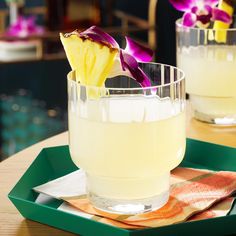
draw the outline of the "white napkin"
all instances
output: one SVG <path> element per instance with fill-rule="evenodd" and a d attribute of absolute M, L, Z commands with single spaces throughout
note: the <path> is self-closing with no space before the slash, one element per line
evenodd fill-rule
<path fill-rule="evenodd" d="M 41 185 L 33 188 L 34 191 L 48 195 L 57 199 L 72 197 L 76 197 L 87 194 L 86 187 L 86 179 L 85 173 L 84 171 L 80 169 L 69 174 Z"/>

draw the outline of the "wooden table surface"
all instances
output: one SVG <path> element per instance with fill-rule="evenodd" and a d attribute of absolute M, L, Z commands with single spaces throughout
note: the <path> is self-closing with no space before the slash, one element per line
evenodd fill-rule
<path fill-rule="evenodd" d="M 66 132 L 36 144 L 12 156 L 6 160 L 0 163 L 0 236 L 12 236 L 10 235 L 19 236 L 58 236 L 56 235 L 64 236 L 75 235 L 70 233 L 53 228 L 39 223 L 24 219 L 8 199 L 7 195 L 43 147 L 63 145 L 68 143 L 68 133 Z M 232 127 L 218 127 L 199 122 L 193 119 L 190 111 L 188 111 L 187 120 L 187 136 L 196 139 L 229 146 L 236 147 L 236 126 Z"/>

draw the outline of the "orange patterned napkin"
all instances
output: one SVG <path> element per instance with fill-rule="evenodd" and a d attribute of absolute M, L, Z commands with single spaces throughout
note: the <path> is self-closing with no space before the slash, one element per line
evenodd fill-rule
<path fill-rule="evenodd" d="M 215 172 L 207 170 L 202 170 L 186 168 L 177 168 L 172 172 L 171 179 L 171 187 L 170 198 L 168 202 L 165 206 L 158 210 L 148 213 L 133 215 L 123 215 L 107 213 L 97 209 L 92 206 L 86 196 L 62 198 L 72 206 L 90 214 L 97 216 L 99 221 L 114 225 L 114 221 L 122 223 L 119 227 L 130 228 L 131 226 L 140 227 L 158 227 L 186 221 L 193 215 L 197 213 L 202 212 L 221 200 L 231 195 L 236 189 L 236 172 L 231 172 L 223 171 Z M 209 218 L 210 213 L 218 212 L 216 216 L 226 215 L 230 209 L 233 199 L 231 198 L 223 202 L 228 208 L 223 211 L 216 210 L 222 205 L 215 205 L 210 211 L 206 211 L 203 215 L 198 214 L 195 219 Z"/>
<path fill-rule="evenodd" d="M 202 212 L 195 215 L 194 215 L 188 219 L 188 221 L 192 221 L 199 220 L 208 219 L 216 217 L 224 216 L 227 215 L 231 208 L 234 201 L 234 199 L 233 197 L 229 197 L 215 204 L 211 207 L 205 211 Z"/>
<path fill-rule="evenodd" d="M 85 175 L 83 171 L 79 170 L 67 175 L 34 188 L 35 191 L 46 194 L 55 198 L 63 199 L 68 205 L 64 204 L 69 212 L 86 217 L 90 219 L 122 228 L 131 229 L 150 227 L 158 227 L 183 222 L 210 218 L 220 216 L 225 216 L 230 210 L 234 199 L 229 197 L 236 189 L 236 172 L 220 171 L 216 172 L 208 170 L 204 170 L 178 167 L 171 174 L 171 181 L 170 198 L 167 204 L 160 209 L 152 212 L 134 215 L 123 215 L 107 213 L 97 209 L 92 206 L 87 198 L 86 192 Z"/>

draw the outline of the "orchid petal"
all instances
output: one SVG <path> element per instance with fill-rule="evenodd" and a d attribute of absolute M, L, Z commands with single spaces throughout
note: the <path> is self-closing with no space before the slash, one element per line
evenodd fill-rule
<path fill-rule="evenodd" d="M 212 15 L 210 14 L 206 14 L 208 15 L 199 15 L 197 16 L 197 20 L 199 23 L 200 21 L 202 25 L 208 25 L 210 23 Z"/>
<path fill-rule="evenodd" d="M 125 52 L 131 55 L 139 62 L 150 62 L 152 59 L 153 55 L 153 51 L 150 49 L 142 45 L 128 37 L 125 37 L 126 41 L 126 45 Z"/>
<path fill-rule="evenodd" d="M 143 87 L 150 87 L 151 85 L 150 79 L 148 77 L 140 68 L 141 67 L 133 68 L 128 67 L 129 69 L 129 71 L 132 77 Z"/>
<path fill-rule="evenodd" d="M 217 5 L 219 2 L 219 0 L 204 0 L 204 5 L 209 5 L 213 7 Z"/>
<path fill-rule="evenodd" d="M 121 64 L 123 63 L 123 66 L 122 67 L 126 68 L 126 64 L 127 65 L 132 68 L 136 68 L 138 67 L 138 63 L 135 58 L 123 50 L 121 50 L 121 56 L 123 60 L 123 62 L 121 60 Z"/>
<path fill-rule="evenodd" d="M 122 70 L 125 71 L 125 64 L 124 57 L 122 51 L 124 50 L 120 50 L 120 62 Z"/>
<path fill-rule="evenodd" d="M 197 16 L 195 14 L 188 12 L 184 14 L 183 17 L 183 25 L 185 26 L 192 27 L 196 24 L 197 18 Z"/>
<path fill-rule="evenodd" d="M 230 23 L 232 20 L 231 16 L 227 13 L 224 11 L 217 8 L 213 8 L 212 11 L 212 19 L 215 20 L 221 21 L 225 23 Z"/>
<path fill-rule="evenodd" d="M 136 81 L 140 83 L 142 87 L 150 87 L 151 85 L 150 79 L 148 77 L 143 71 L 144 70 L 141 70 L 138 66 L 137 70 L 136 70 L 132 73 L 134 74 L 133 76 L 135 75 L 136 78 L 139 78 L 139 82 L 138 80 Z"/>
<path fill-rule="evenodd" d="M 191 8 L 191 12 L 194 14 L 196 14 L 199 9 L 197 6 L 195 6 Z"/>
<path fill-rule="evenodd" d="M 126 52 L 123 50 L 121 50 L 121 58 L 123 58 L 123 67 L 127 70 L 129 71 L 131 77 L 135 79 L 142 87 L 147 87 L 151 86 L 151 83 L 148 77 L 141 69 L 138 64 L 138 63 L 134 57 L 130 55 Z"/>
<path fill-rule="evenodd" d="M 209 5 L 205 5 L 204 7 L 204 11 L 205 10 L 207 14 L 211 14 L 212 13 L 212 9 L 214 9 Z"/>
<path fill-rule="evenodd" d="M 115 41 L 113 37 L 103 31 L 99 28 L 95 26 L 93 26 L 84 31 L 79 33 L 80 36 L 83 37 L 88 37 L 97 42 L 103 43 L 107 44 L 107 43 L 111 45 L 114 48 L 119 48 L 119 46 L 117 42 Z"/>
<path fill-rule="evenodd" d="M 173 6 L 175 8 L 180 11 L 183 11 L 184 12 L 189 10 L 194 6 L 196 5 L 196 1 L 198 0 L 170 0 L 170 2 Z"/>

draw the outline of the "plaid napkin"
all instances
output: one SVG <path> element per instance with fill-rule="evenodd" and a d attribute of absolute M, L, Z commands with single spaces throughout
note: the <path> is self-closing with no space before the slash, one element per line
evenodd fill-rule
<path fill-rule="evenodd" d="M 55 198 L 62 199 L 71 206 L 73 210 L 77 209 L 77 213 L 82 212 L 88 214 L 88 218 L 101 222 L 124 228 L 158 227 L 183 222 L 189 220 L 197 220 L 210 218 L 218 216 L 225 216 L 230 210 L 234 199 L 229 197 L 236 189 L 236 172 L 221 171 L 217 172 L 206 170 L 179 167 L 172 171 L 171 176 L 171 181 L 170 198 L 167 204 L 160 209 L 148 213 L 133 215 L 123 215 L 104 212 L 93 207 L 87 199 L 85 181 L 85 173 L 81 170 L 76 171 L 68 175 L 34 188 L 35 191 L 46 194 Z"/>

